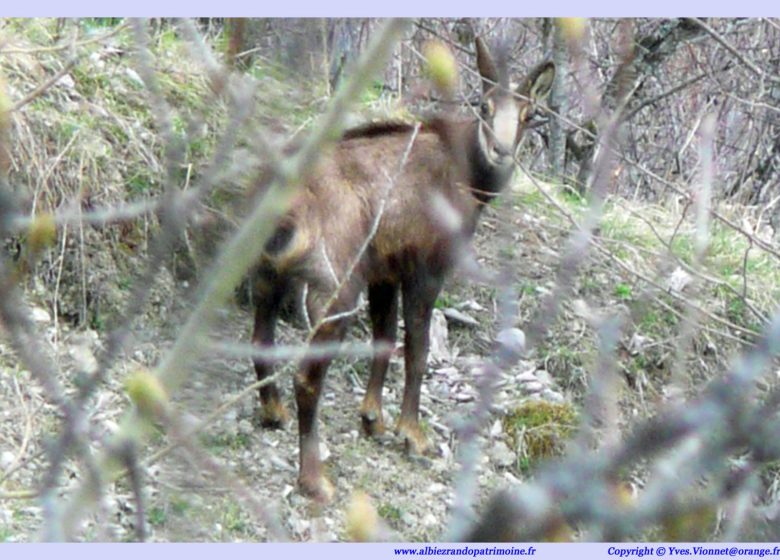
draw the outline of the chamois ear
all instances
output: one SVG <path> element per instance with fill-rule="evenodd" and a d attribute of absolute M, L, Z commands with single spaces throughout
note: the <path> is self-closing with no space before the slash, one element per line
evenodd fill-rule
<path fill-rule="evenodd" d="M 477 37 L 475 42 L 477 54 L 477 66 L 482 79 L 483 94 L 487 92 L 499 82 L 499 73 L 488 48 L 484 41 L 481 37 Z"/>
<path fill-rule="evenodd" d="M 525 81 L 521 83 L 517 89 L 517 93 L 534 101 L 540 100 L 544 98 L 549 94 L 556 72 L 554 63 L 550 61 L 546 61 L 539 64 L 531 71 Z"/>

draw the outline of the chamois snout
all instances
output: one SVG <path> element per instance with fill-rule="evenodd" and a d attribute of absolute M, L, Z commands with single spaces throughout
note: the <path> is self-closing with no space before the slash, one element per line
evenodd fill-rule
<path fill-rule="evenodd" d="M 511 154 L 510 150 L 497 142 L 492 146 L 493 154 L 493 159 L 499 163 L 503 163 L 505 159 L 508 159 Z"/>

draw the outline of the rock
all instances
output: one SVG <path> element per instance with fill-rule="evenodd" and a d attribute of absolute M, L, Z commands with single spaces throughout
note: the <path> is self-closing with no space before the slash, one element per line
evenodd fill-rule
<path fill-rule="evenodd" d="M 446 437 L 450 436 L 450 428 L 444 424 L 435 420 L 429 420 L 430 425 L 439 433 Z"/>
<path fill-rule="evenodd" d="M 39 323 L 47 323 L 51 321 L 51 316 L 47 310 L 39 307 L 32 307 L 31 312 L 32 320 Z"/>
<path fill-rule="evenodd" d="M 298 515 L 292 514 L 288 522 L 294 534 L 301 536 L 306 534 L 309 530 L 311 526 L 311 522 L 309 520 L 301 518 Z"/>
<path fill-rule="evenodd" d="M 0 468 L 4 471 L 12 466 L 14 462 L 16 457 L 14 453 L 6 450 L 0 454 Z"/>
<path fill-rule="evenodd" d="M 626 348 L 631 355 L 634 356 L 641 354 L 644 350 L 647 345 L 652 339 L 648 337 L 640 335 L 639 333 L 634 333 L 628 343 Z"/>
<path fill-rule="evenodd" d="M 549 389 L 545 389 L 541 394 L 542 398 L 550 402 L 557 403 L 562 403 L 565 401 L 565 397 L 560 393 L 556 391 Z"/>
<path fill-rule="evenodd" d="M 500 419 L 496 419 L 492 424 L 490 429 L 489 434 L 491 438 L 496 438 L 503 433 L 503 427 Z"/>
<path fill-rule="evenodd" d="M 444 308 L 443 311 L 443 315 L 449 320 L 469 326 L 479 326 L 479 322 L 475 319 L 466 313 L 453 308 Z"/>
<path fill-rule="evenodd" d="M 132 82 L 139 86 L 143 87 L 144 83 L 142 79 L 136 71 L 129 67 L 125 69 L 125 73 L 128 79 Z"/>
<path fill-rule="evenodd" d="M 499 440 L 494 443 L 488 452 L 489 457 L 491 462 L 497 466 L 505 468 L 511 466 L 516 462 L 516 458 L 515 454 L 504 441 Z"/>
<path fill-rule="evenodd" d="M 531 381 L 523 384 L 522 387 L 523 391 L 530 394 L 534 393 L 538 393 L 542 391 L 545 387 L 541 382 L 537 381 Z"/>
<path fill-rule="evenodd" d="M 524 353 L 525 349 L 526 338 L 524 333 L 521 329 L 515 328 L 509 328 L 499 332 L 496 337 L 496 342 L 500 345 L 501 349 L 509 354 L 509 356 L 515 359 L 519 357 Z"/>
<path fill-rule="evenodd" d="M 515 376 L 515 380 L 520 383 L 534 382 L 539 380 L 537 376 L 533 370 L 529 370 L 519 374 Z"/>
<path fill-rule="evenodd" d="M 430 347 L 428 359 L 429 363 L 451 362 L 452 356 L 449 347 L 447 322 L 445 317 L 441 310 L 434 309 L 432 315 L 429 334 L 430 338 Z"/>
<path fill-rule="evenodd" d="M 250 435 L 254 433 L 255 429 L 250 421 L 246 419 L 242 419 L 238 424 L 238 429 L 239 433 L 246 435 Z"/>
<path fill-rule="evenodd" d="M 418 525 L 418 517 L 412 513 L 408 511 L 402 513 L 400 518 L 402 522 L 408 526 L 412 527 Z"/>
<path fill-rule="evenodd" d="M 437 368 L 433 370 L 434 374 L 443 376 L 451 378 L 456 378 L 460 376 L 460 373 L 457 367 L 453 366 L 445 366 L 443 367 Z"/>
<path fill-rule="evenodd" d="M 538 380 L 547 386 L 551 386 L 553 384 L 553 380 L 550 374 L 546 370 L 540 369 L 534 372 L 534 374 Z"/>
<path fill-rule="evenodd" d="M 461 310 L 466 309 L 477 312 L 486 310 L 483 306 L 474 300 L 467 300 L 467 301 L 460 303 L 458 306 Z"/>
<path fill-rule="evenodd" d="M 275 453 L 271 453 L 270 458 L 271 464 L 277 468 L 289 472 L 296 472 L 296 469 L 283 459 Z"/>
<path fill-rule="evenodd" d="M 510 472 L 506 470 L 503 474 L 504 479 L 508 481 L 510 484 L 515 485 L 520 484 L 522 481 L 516 477 Z"/>
<path fill-rule="evenodd" d="M 467 355 L 458 357 L 458 363 L 460 367 L 464 370 L 469 370 L 475 368 L 481 367 L 486 361 L 484 357 L 476 355 Z"/>
<path fill-rule="evenodd" d="M 692 276 L 681 267 L 677 267 L 670 276 L 667 282 L 667 288 L 668 290 L 679 294 L 683 292 L 688 285 L 692 282 Z"/>
<path fill-rule="evenodd" d="M 74 90 L 75 88 L 75 81 L 71 75 L 67 73 L 63 75 L 55 82 L 58 87 L 63 87 L 67 89 Z"/>

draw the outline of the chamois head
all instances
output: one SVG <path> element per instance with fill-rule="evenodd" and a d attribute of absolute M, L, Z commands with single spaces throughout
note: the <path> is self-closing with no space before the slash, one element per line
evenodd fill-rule
<path fill-rule="evenodd" d="M 478 125 L 478 138 L 481 151 L 488 163 L 495 168 L 508 168 L 512 166 L 516 147 L 520 140 L 525 123 L 530 116 L 533 103 L 543 98 L 549 93 L 555 74 L 555 68 L 552 62 L 543 62 L 531 71 L 526 79 L 513 92 L 509 87 L 506 72 L 499 72 L 487 47 L 481 38 L 476 38 L 476 44 L 478 69 L 482 79 L 483 94 L 480 106 L 480 121 Z"/>

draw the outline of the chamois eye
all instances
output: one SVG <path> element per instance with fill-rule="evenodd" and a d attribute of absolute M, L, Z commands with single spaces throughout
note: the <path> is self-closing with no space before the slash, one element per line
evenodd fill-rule
<path fill-rule="evenodd" d="M 489 115 L 490 109 L 489 104 L 486 102 L 482 102 L 480 106 L 481 115 L 484 117 Z"/>

